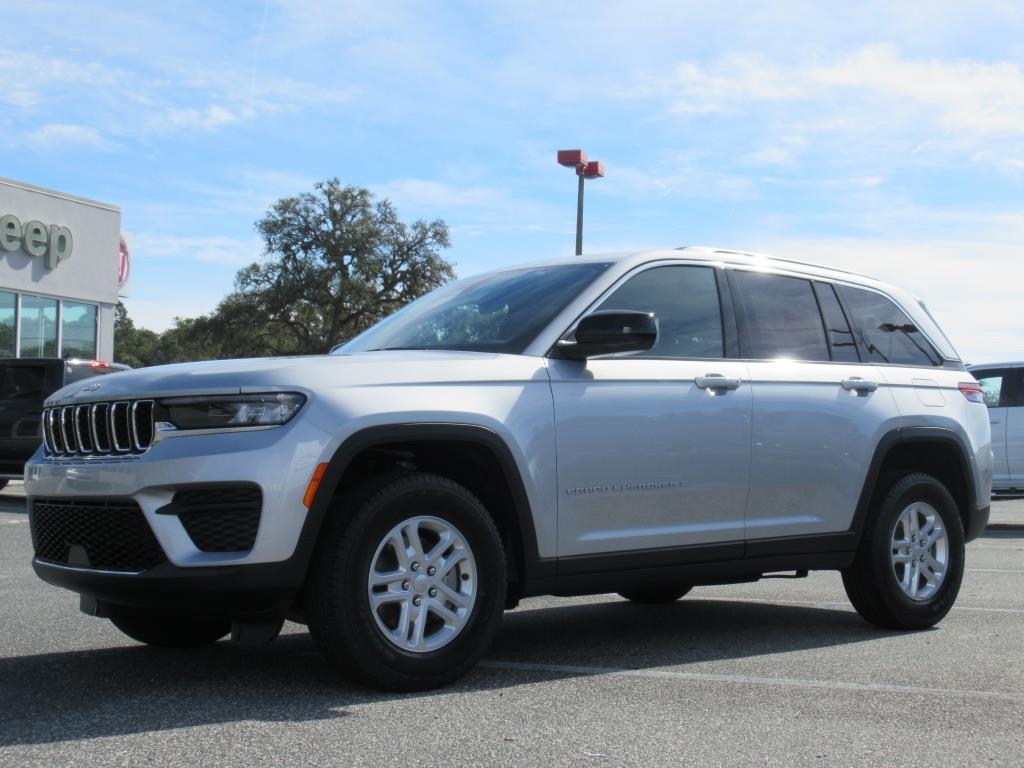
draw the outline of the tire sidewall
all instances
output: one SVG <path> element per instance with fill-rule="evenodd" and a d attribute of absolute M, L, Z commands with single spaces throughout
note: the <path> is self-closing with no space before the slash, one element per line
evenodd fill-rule
<path fill-rule="evenodd" d="M 505 566 L 501 540 L 484 510 L 473 497 L 422 477 L 416 484 L 396 493 L 370 499 L 360 513 L 336 562 L 339 589 L 334 593 L 341 613 L 340 620 L 350 623 L 353 630 L 347 652 L 359 661 L 361 666 L 382 667 L 399 676 L 436 684 L 458 676 L 471 667 L 490 644 L 499 626 L 505 598 Z M 385 535 L 399 523 L 416 516 L 432 516 L 449 523 L 460 531 L 472 552 L 476 567 L 477 593 L 471 614 L 460 633 L 443 648 L 423 653 L 410 652 L 395 646 L 379 629 L 370 607 L 367 592 L 367 580 L 374 556 Z"/>
<path fill-rule="evenodd" d="M 965 558 L 965 541 L 961 519 L 954 500 L 946 488 L 935 479 L 925 475 L 913 475 L 896 484 L 886 498 L 881 508 L 871 535 L 871 566 L 879 597 L 891 613 L 901 616 L 906 626 L 923 628 L 932 626 L 944 617 L 952 607 L 958 594 L 963 575 Z M 913 502 L 925 502 L 935 509 L 941 518 L 947 534 L 949 557 L 946 575 L 938 591 L 926 601 L 915 601 L 905 594 L 898 583 L 891 561 L 891 547 L 892 533 L 900 514 Z"/>

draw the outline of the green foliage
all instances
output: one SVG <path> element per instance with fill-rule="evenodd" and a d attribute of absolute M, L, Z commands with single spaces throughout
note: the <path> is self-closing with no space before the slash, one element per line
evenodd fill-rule
<path fill-rule="evenodd" d="M 115 348 L 115 361 L 137 367 L 142 367 L 148 365 L 155 364 L 154 359 L 161 342 L 161 337 L 153 331 L 136 327 L 129 316 L 123 304 L 119 302 L 116 308 L 114 328 Z"/>
<path fill-rule="evenodd" d="M 118 361 L 138 366 L 200 359 L 325 353 L 425 293 L 454 278 L 453 266 L 438 253 L 450 245 L 448 226 L 443 221 L 403 223 L 389 200 L 377 200 L 369 190 L 343 185 L 335 178 L 314 185 L 314 191 L 279 200 L 255 226 L 265 244 L 264 258 L 238 271 L 234 289 L 211 314 L 191 319 L 176 318 L 174 327 L 159 335 L 135 326 L 119 304 L 115 329 L 115 348 Z"/>

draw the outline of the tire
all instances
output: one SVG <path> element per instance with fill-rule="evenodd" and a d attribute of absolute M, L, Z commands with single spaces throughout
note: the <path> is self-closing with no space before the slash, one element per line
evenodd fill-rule
<path fill-rule="evenodd" d="M 879 507 L 869 518 L 853 565 L 842 571 L 842 579 L 849 599 L 859 614 L 869 622 L 887 629 L 911 630 L 928 628 L 939 622 L 952 609 L 962 581 L 965 556 L 965 540 L 962 522 L 955 501 L 945 486 L 931 475 L 914 473 L 902 477 L 890 488 Z M 909 539 L 935 535 L 935 528 L 927 532 L 928 514 L 944 527 L 945 545 L 920 546 Z M 920 533 L 907 532 L 911 515 L 919 526 Z M 940 563 L 943 548 L 945 560 L 942 569 L 933 569 L 932 563 Z M 923 571 L 908 570 L 912 564 Z M 918 594 L 912 598 L 908 589 Z M 904 541 L 908 546 L 895 546 Z"/>
<path fill-rule="evenodd" d="M 632 602 L 642 604 L 665 604 L 674 602 L 689 593 L 692 589 L 692 585 L 658 585 L 654 586 L 639 587 L 618 592 L 620 596 Z"/>
<path fill-rule="evenodd" d="M 196 617 L 127 615 L 111 618 L 112 623 L 126 635 L 139 642 L 149 645 L 165 648 L 192 648 L 212 644 L 221 639 L 231 631 L 231 621 L 225 617 Z"/>
<path fill-rule="evenodd" d="M 307 621 L 312 637 L 326 660 L 343 674 L 371 687 L 397 691 L 427 690 L 448 684 L 468 672 L 489 648 L 500 625 L 507 589 L 505 555 L 499 530 L 485 508 L 468 490 L 448 479 L 424 472 L 380 478 L 333 507 L 318 542 L 305 592 Z M 463 548 L 438 550 L 444 530 Z M 378 574 L 389 583 L 370 587 L 371 571 Z M 421 553 L 409 555 L 407 542 L 419 541 Z M 371 593 L 385 602 L 371 608 Z M 395 544 L 401 537 L 404 563 Z M 448 610 L 446 620 L 437 611 Z M 445 560 L 451 569 L 445 577 Z M 448 600 L 457 596 L 459 604 Z"/>

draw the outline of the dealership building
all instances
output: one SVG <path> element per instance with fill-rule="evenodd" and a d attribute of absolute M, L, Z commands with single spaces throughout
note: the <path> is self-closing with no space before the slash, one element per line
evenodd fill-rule
<path fill-rule="evenodd" d="M 121 216 L 119 207 L 0 177 L 0 357 L 51 357 L 113 360 L 114 310 L 126 283 L 130 264 L 127 249 L 121 238 Z"/>

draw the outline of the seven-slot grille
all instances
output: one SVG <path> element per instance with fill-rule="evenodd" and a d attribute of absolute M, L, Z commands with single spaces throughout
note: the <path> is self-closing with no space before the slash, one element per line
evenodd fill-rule
<path fill-rule="evenodd" d="M 85 404 L 47 408 L 43 413 L 43 433 L 44 451 L 48 456 L 135 455 L 143 453 L 151 446 L 154 433 L 154 404 L 152 400 L 133 400 Z"/>

